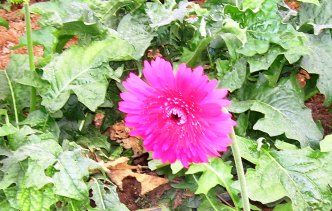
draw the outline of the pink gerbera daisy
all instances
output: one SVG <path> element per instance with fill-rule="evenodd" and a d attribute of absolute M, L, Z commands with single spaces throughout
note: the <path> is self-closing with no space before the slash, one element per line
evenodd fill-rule
<path fill-rule="evenodd" d="M 203 68 L 200 66 L 193 70 L 187 67 L 186 64 L 181 64 L 175 74 L 170 63 L 161 58 L 158 58 L 150 63 L 145 60 L 143 73 L 147 82 L 145 82 L 133 73 L 130 76 L 123 84 L 128 91 L 120 94 L 123 101 L 119 103 L 119 109 L 127 114 L 125 120 L 126 126 L 132 128 L 131 135 L 143 137 L 145 150 L 153 152 L 153 159 L 160 159 L 163 163 L 168 162 L 173 163 L 178 159 L 186 168 L 190 162 L 197 163 L 208 162 L 208 156 L 219 156 L 218 151 L 226 151 L 228 146 L 231 142 L 229 136 L 235 123 L 231 118 L 230 114 L 222 111 L 222 107 L 229 105 L 230 101 L 226 99 L 227 89 L 216 89 L 217 84 L 217 80 L 209 80 L 207 76 L 203 74 Z"/>

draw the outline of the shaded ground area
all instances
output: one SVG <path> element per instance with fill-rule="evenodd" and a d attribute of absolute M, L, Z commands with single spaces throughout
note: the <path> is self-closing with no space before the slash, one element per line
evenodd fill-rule
<path fill-rule="evenodd" d="M 332 133 L 332 106 L 327 107 L 323 106 L 324 99 L 325 99 L 323 95 L 319 94 L 318 94 L 314 96 L 305 103 L 306 106 L 312 110 L 312 113 L 313 117 L 316 121 L 320 121 L 324 129 L 325 135 L 330 134 Z"/>

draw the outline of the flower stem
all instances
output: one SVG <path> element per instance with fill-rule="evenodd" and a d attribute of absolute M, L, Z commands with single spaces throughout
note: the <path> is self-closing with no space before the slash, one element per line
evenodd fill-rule
<path fill-rule="evenodd" d="M 29 8 L 29 2 L 25 2 L 24 5 L 25 22 L 26 26 L 27 47 L 28 49 L 29 63 L 30 71 L 35 71 L 34 57 L 33 50 L 32 36 L 31 22 Z M 33 87 L 31 87 L 30 104 L 30 112 L 36 110 L 36 89 Z"/>
<path fill-rule="evenodd" d="M 235 164 L 238 176 L 240 182 L 241 194 L 243 202 L 243 210 L 246 211 L 250 211 L 250 205 L 249 201 L 247 187 L 244 172 L 240 151 L 237 142 L 234 130 L 233 128 L 232 131 L 230 135 L 230 137 L 232 140 L 232 145 L 231 145 L 233 156 L 234 156 Z"/>
<path fill-rule="evenodd" d="M 12 84 L 6 70 L 4 70 L 5 75 L 7 79 L 9 87 L 11 94 L 13 105 L 14 112 L 15 118 L 15 120 L 16 128 L 19 129 L 19 125 L 18 114 L 16 105 L 16 101 L 15 94 L 13 89 Z"/>

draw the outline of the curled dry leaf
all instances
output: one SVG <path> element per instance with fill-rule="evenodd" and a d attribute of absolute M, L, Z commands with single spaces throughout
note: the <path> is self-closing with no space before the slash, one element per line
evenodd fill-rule
<path fill-rule="evenodd" d="M 110 138 L 111 140 L 115 140 L 118 143 L 122 144 L 122 146 L 126 149 L 132 149 L 135 157 L 141 155 L 143 152 L 143 147 L 141 142 L 139 138 L 135 137 L 130 137 L 129 135 L 130 129 L 124 125 L 124 121 L 117 123 L 110 127 Z"/>
<path fill-rule="evenodd" d="M 102 113 L 97 113 L 94 118 L 93 122 L 96 128 L 100 129 L 103 123 L 103 122 L 105 115 Z"/>
<path fill-rule="evenodd" d="M 122 139 L 130 137 L 129 136 L 130 129 L 124 125 L 124 123 L 123 121 L 115 124 L 110 127 L 110 139 L 113 140 L 117 140 Z"/>
<path fill-rule="evenodd" d="M 134 153 L 134 155 L 135 157 L 142 154 L 143 152 L 143 148 L 139 139 L 135 137 L 128 137 L 130 138 L 122 139 L 121 142 L 123 143 L 123 147 L 126 149 L 132 149 Z"/>
<path fill-rule="evenodd" d="M 306 81 L 310 79 L 311 78 L 309 74 L 306 70 L 302 69 L 297 73 L 296 77 L 299 83 L 302 88 L 305 87 L 306 83 Z"/>
<path fill-rule="evenodd" d="M 153 176 L 145 174 L 133 172 L 133 169 L 139 170 L 140 166 L 132 166 L 127 164 L 127 163 L 129 159 L 125 157 L 121 157 L 113 161 L 109 161 L 103 165 L 109 169 L 107 173 L 108 177 L 118 186 L 120 190 L 123 190 L 122 183 L 123 180 L 127 177 L 134 177 L 137 181 L 141 183 L 141 190 L 140 195 L 144 195 L 149 192 L 164 184 L 168 183 L 167 179 L 156 176 Z"/>

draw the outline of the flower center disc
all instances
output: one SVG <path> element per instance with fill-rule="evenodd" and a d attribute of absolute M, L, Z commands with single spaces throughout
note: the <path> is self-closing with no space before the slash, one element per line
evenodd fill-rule
<path fill-rule="evenodd" d="M 183 124 L 187 122 L 187 117 L 186 113 L 182 110 L 183 109 L 177 108 L 176 107 L 171 109 L 167 112 L 167 117 L 179 125 Z"/>

